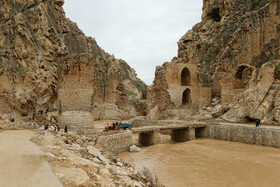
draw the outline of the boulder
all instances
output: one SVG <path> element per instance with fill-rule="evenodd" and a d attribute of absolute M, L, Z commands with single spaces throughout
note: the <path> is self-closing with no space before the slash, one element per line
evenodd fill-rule
<path fill-rule="evenodd" d="M 133 145 L 129 147 L 129 152 L 139 152 L 142 150 L 140 148 L 135 145 Z"/>
<path fill-rule="evenodd" d="M 98 156 L 99 152 L 100 151 L 96 148 L 92 146 L 87 146 L 87 148 L 88 152 L 96 157 Z"/>
<path fill-rule="evenodd" d="M 81 146 L 84 142 L 80 139 L 77 139 L 76 142 L 78 144 Z"/>
<path fill-rule="evenodd" d="M 106 158 L 105 157 L 101 152 L 98 152 L 97 156 L 102 162 L 106 163 L 106 164 L 110 162 L 110 160 Z"/>

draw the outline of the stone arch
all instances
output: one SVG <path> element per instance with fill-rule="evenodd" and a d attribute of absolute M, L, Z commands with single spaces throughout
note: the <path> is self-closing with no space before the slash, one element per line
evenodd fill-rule
<path fill-rule="evenodd" d="M 242 66 L 239 66 L 235 74 L 235 78 L 234 87 L 236 89 L 241 89 L 246 88 L 246 87 L 248 84 L 252 77 L 253 69 L 251 67 L 244 65 L 240 65 Z"/>
<path fill-rule="evenodd" d="M 182 71 L 181 74 L 181 85 L 184 86 L 190 86 L 191 84 L 191 75 L 189 69 L 185 67 Z"/>
<path fill-rule="evenodd" d="M 191 103 L 191 90 L 188 88 L 183 92 L 182 97 L 182 105 L 186 105 Z"/>

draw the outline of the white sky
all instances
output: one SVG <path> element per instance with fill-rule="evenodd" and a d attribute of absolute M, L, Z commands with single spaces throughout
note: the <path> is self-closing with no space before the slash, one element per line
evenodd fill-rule
<path fill-rule="evenodd" d="M 65 0 L 64 9 L 68 18 L 77 23 L 80 29 L 88 36 L 95 38 L 101 48 L 118 58 L 125 60 L 129 65 L 135 69 L 139 77 L 147 84 L 151 84 L 154 78 L 155 67 L 162 64 L 167 61 L 171 61 L 172 57 L 177 56 L 177 43 L 182 36 L 197 23 L 201 21 L 202 7 L 202 0 Z"/>

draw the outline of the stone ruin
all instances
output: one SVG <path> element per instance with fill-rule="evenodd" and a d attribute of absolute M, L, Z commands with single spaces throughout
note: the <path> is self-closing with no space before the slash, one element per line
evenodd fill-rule
<path fill-rule="evenodd" d="M 137 115 L 139 111 L 135 105 L 135 100 L 141 99 L 145 92 L 146 86 L 137 76 L 135 70 L 128 65 L 124 60 L 117 59 L 100 48 L 94 38 L 86 37 L 82 31 L 78 28 L 77 24 L 66 18 L 63 8 L 64 0 L 29 0 L 24 2 L 16 1 L 0 1 L 0 8 L 0 88 L 0 120 L 9 121 L 29 121 L 34 120 L 40 122 L 51 120 L 58 121 L 64 124 L 86 128 L 87 125 L 92 125 L 94 120 L 113 119 L 128 119 Z"/>
<path fill-rule="evenodd" d="M 203 0 L 203 8 L 202 21 L 196 25 L 183 36 L 178 43 L 178 56 L 173 58 L 171 62 L 167 62 L 156 68 L 154 82 L 148 89 L 148 107 L 150 111 L 148 115 L 148 119 L 194 119 L 196 120 L 216 118 L 232 122 L 252 122 L 259 118 L 263 123 L 276 124 L 280 124 L 280 118 L 279 114 L 280 102 L 279 96 L 280 90 L 280 69 L 280 52 L 279 43 L 280 39 L 279 20 L 280 11 L 279 3 L 273 0 L 257 1 L 245 0 L 247 1 Z"/>
<path fill-rule="evenodd" d="M 178 63 L 180 64 L 167 64 L 165 78 L 168 86 L 167 90 L 170 96 L 170 101 L 173 103 L 175 108 L 187 108 L 191 106 L 196 106 L 201 107 L 207 105 L 211 102 L 211 89 L 208 87 L 203 87 L 199 85 L 197 74 L 197 68 L 195 65 Z"/>

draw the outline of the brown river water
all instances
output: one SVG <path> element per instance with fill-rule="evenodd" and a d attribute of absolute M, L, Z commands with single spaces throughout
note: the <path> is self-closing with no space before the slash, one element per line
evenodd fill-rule
<path fill-rule="evenodd" d="M 205 139 L 201 139 L 184 143 L 168 144 L 160 144 L 142 148 L 141 152 L 137 153 L 130 153 L 126 152 L 119 155 L 125 161 L 133 165 L 140 170 L 143 166 L 150 169 L 152 173 L 156 174 L 161 184 L 163 184 L 167 187 L 203 186 L 262 186 L 266 187 L 275 186 L 280 186 L 280 149 L 239 143 Z"/>

